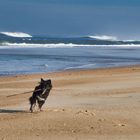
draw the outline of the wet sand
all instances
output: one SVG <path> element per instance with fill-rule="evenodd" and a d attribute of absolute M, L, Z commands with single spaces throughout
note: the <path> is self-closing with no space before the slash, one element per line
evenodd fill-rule
<path fill-rule="evenodd" d="M 92 70 L 70 71 L 61 72 L 46 74 L 41 74 L 23 75 L 4 77 L 0 77 L 0 140 L 42 140 L 46 139 L 53 140 L 94 140 L 92 139 L 101 140 L 140 140 L 140 70 L 140 66 L 132 66 L 130 67 L 116 68 L 112 68 Z M 39 112 L 38 108 L 36 107 L 34 114 L 29 112 L 29 104 L 28 99 L 32 93 L 22 94 L 25 92 L 34 90 L 34 88 L 39 82 L 41 77 L 45 79 L 51 79 L 53 84 L 53 88 L 50 93 L 45 105 L 43 107 L 43 111 Z"/>

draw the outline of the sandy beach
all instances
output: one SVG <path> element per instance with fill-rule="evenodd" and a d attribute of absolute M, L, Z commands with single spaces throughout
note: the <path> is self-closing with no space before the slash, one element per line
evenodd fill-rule
<path fill-rule="evenodd" d="M 132 67 L 112 68 L 91 70 L 71 71 L 58 72 L 54 73 L 46 74 L 41 74 L 23 75 L 4 77 L 0 77 L 0 139 L 3 140 L 50 140 L 110 140 L 139 140 L 140 138 L 140 66 L 130 66 Z M 51 79 L 52 81 L 53 87 L 47 100 L 45 105 L 43 107 L 43 111 L 40 113 L 37 107 L 34 113 L 29 113 L 29 103 L 28 99 L 32 93 L 22 94 L 25 92 L 34 90 L 34 88 L 39 82 L 41 77 L 45 79 Z"/>

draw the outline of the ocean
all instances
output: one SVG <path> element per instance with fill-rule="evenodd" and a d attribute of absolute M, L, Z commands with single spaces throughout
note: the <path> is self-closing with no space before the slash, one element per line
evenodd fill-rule
<path fill-rule="evenodd" d="M 25 74 L 40 73 L 44 73 L 60 71 L 66 70 L 87 69 L 103 68 L 110 67 L 127 66 L 140 64 L 140 41 L 128 40 L 117 40 L 108 36 L 103 36 L 99 37 L 95 36 L 75 37 L 70 38 L 66 37 L 62 38 L 58 37 L 36 36 L 32 36 L 28 34 L 23 33 L 19 33 L 1 32 L 0 35 L 0 76 L 10 75 Z"/>

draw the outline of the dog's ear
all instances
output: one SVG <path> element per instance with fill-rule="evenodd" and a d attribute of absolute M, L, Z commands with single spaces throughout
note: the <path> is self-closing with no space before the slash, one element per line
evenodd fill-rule
<path fill-rule="evenodd" d="M 43 80 L 45 79 L 41 78 L 41 83 L 45 81 Z"/>

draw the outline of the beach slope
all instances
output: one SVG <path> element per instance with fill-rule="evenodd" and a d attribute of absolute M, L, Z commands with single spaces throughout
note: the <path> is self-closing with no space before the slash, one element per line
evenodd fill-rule
<path fill-rule="evenodd" d="M 132 67 L 112 68 L 92 70 L 70 71 L 61 72 L 46 74 L 20 75 L 18 76 L 0 77 L 0 139 L 7 140 L 41 140 L 45 139 L 54 140 L 94 140 L 92 139 L 101 140 L 139 140 L 140 138 L 140 67 L 138 66 L 130 66 Z M 45 79 L 52 79 L 53 88 L 51 91 L 46 103 L 43 107 L 43 111 L 41 112 L 38 111 L 37 106 L 34 113 L 29 113 L 29 103 L 28 99 L 32 93 L 25 93 L 25 92 L 34 90 L 34 88 L 39 82 L 41 77 Z"/>

